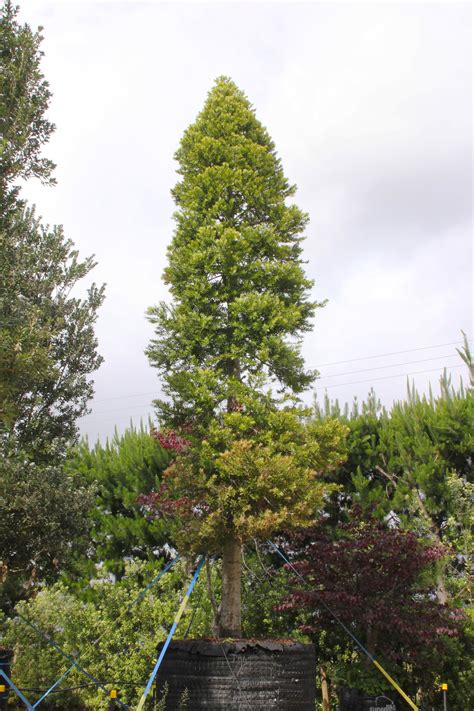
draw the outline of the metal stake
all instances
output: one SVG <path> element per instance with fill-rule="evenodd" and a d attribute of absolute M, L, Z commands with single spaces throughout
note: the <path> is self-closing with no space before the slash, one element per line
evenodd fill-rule
<path fill-rule="evenodd" d="M 114 689 L 110 691 L 108 709 L 108 711 L 114 711 L 116 708 L 117 691 Z"/>
<path fill-rule="evenodd" d="M 443 707 L 444 711 L 448 711 L 447 700 L 448 683 L 444 683 L 440 685 L 443 692 Z"/>

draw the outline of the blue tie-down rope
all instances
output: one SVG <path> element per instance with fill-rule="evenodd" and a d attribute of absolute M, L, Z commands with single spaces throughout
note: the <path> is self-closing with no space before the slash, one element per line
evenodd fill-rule
<path fill-rule="evenodd" d="M 34 707 L 17 687 L 14 683 L 0 667 L 0 675 L 2 676 L 9 686 L 16 694 L 19 698 L 25 705 L 28 711 L 33 711 Z"/>
<path fill-rule="evenodd" d="M 39 706 L 42 702 L 68 675 L 75 667 L 75 665 L 71 665 L 55 683 L 46 691 L 43 694 L 33 705 L 34 709 Z"/>
<path fill-rule="evenodd" d="M 183 613 L 185 609 L 198 577 L 200 571 L 205 561 L 205 556 L 203 555 L 200 560 L 177 613 L 166 640 L 155 665 L 139 703 L 137 707 L 137 711 L 142 711 L 147 697 L 150 691 L 167 649 L 169 645 Z"/>

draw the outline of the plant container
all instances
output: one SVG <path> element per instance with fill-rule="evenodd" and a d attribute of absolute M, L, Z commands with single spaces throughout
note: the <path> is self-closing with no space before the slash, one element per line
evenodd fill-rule
<path fill-rule="evenodd" d="M 212 640 L 178 640 L 171 643 L 162 662 L 156 681 L 159 699 L 167 685 L 166 711 L 177 710 L 186 691 L 188 698 L 185 708 L 194 711 L 267 711 L 271 710 L 290 711 L 315 711 L 315 675 L 316 665 L 314 645 L 295 642 L 291 640 Z"/>

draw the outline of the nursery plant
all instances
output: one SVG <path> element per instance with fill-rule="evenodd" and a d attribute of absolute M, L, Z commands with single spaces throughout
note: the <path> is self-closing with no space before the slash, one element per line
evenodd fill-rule
<path fill-rule="evenodd" d="M 303 334 L 311 330 L 314 313 L 325 304 L 311 299 L 312 281 L 305 275 L 301 244 L 309 217 L 290 201 L 297 188 L 287 181 L 273 142 L 244 93 L 227 77 L 218 78 L 195 122 L 185 132 L 176 155 L 180 179 L 172 192 L 177 208 L 174 217 L 176 226 L 163 276 L 172 299 L 149 309 L 148 316 L 156 331 L 147 351 L 150 362 L 160 373 L 165 397 L 155 402 L 161 428 L 154 435 L 173 458 L 160 489 L 141 499 L 147 515 L 177 517 L 176 539 L 182 553 L 205 552 L 222 558 L 222 599 L 216 613 L 217 633 L 223 637 L 241 637 L 241 548 L 246 539 L 267 538 L 280 529 L 308 524 L 316 517 L 330 486 L 322 482 L 321 475 L 340 461 L 343 455 L 344 426 L 334 420 L 310 421 L 298 398 L 318 374 L 305 369 L 301 348 Z"/>

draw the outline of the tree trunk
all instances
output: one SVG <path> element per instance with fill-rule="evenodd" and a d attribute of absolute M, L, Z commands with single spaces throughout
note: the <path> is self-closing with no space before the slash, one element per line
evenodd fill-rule
<path fill-rule="evenodd" d="M 242 638 L 241 619 L 241 590 L 242 556 L 241 546 L 240 542 L 233 538 L 229 538 L 224 545 L 222 565 L 222 595 L 218 628 L 220 637 L 227 638 Z"/>

